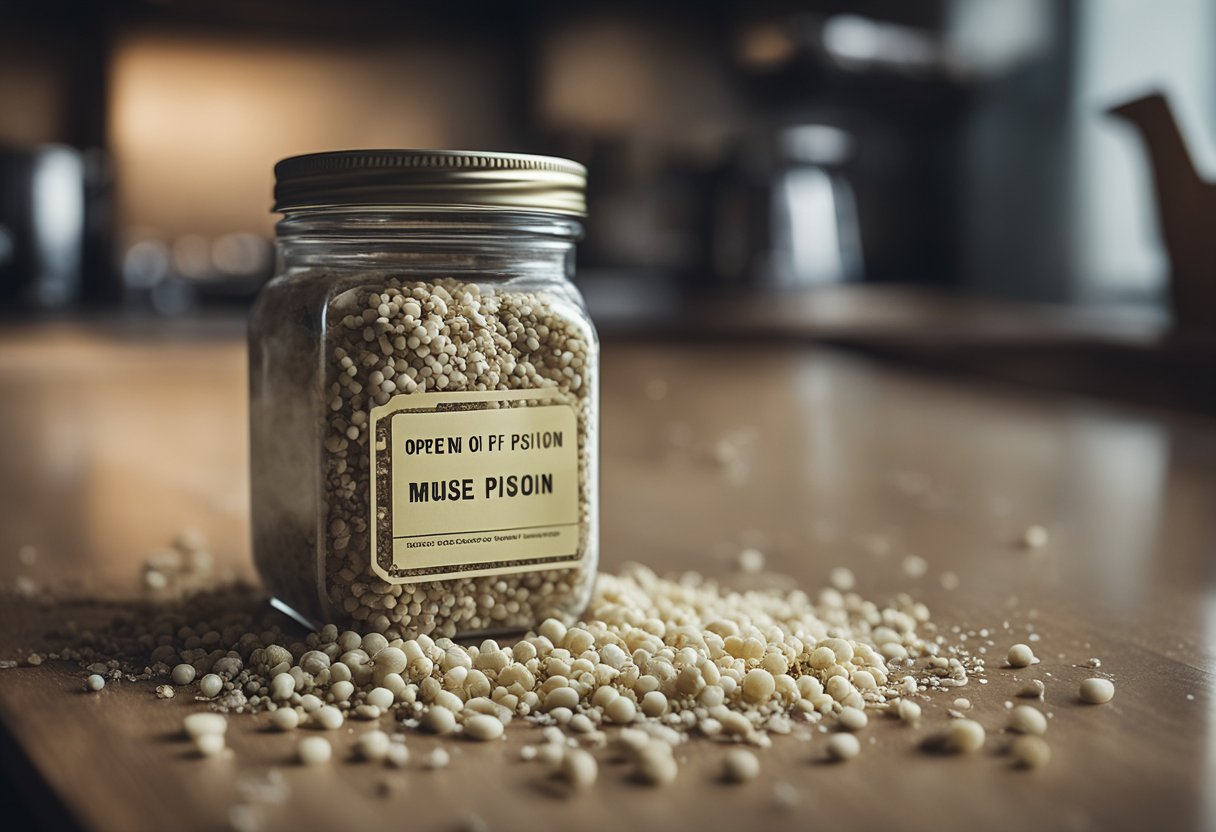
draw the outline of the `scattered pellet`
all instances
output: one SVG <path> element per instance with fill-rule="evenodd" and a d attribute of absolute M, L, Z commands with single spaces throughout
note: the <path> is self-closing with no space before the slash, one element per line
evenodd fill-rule
<path fill-rule="evenodd" d="M 447 767 L 450 763 L 450 755 L 444 748 L 435 748 L 423 758 L 423 767 L 432 770 L 437 770 Z"/>
<path fill-rule="evenodd" d="M 406 766 L 410 758 L 410 753 L 407 745 L 403 742 L 394 741 L 389 744 L 385 759 L 388 765 L 397 768 L 402 768 Z"/>
<path fill-rule="evenodd" d="M 464 735 L 476 741 L 489 741 L 500 738 L 504 732 L 504 725 L 497 717 L 481 714 L 476 714 L 466 719 L 463 728 Z"/>
<path fill-rule="evenodd" d="M 312 720 L 316 725 L 325 730 L 336 730 L 342 726 L 344 722 L 344 718 L 342 712 L 336 707 L 332 705 L 324 705 L 312 715 Z"/>
<path fill-rule="evenodd" d="M 1031 735 L 1016 737 L 1010 748 L 1011 754 L 1019 767 L 1031 769 L 1040 768 L 1048 764 L 1051 758 L 1051 748 L 1041 736 Z"/>
<path fill-rule="evenodd" d="M 160 699 L 172 699 L 176 693 L 174 689 L 171 685 L 163 684 L 156 687 L 155 692 L 156 696 Z"/>
<path fill-rule="evenodd" d="M 313 735 L 302 738 L 297 745 L 297 755 L 300 762 L 307 766 L 321 765 L 327 763 L 332 758 L 332 746 L 325 737 Z"/>
<path fill-rule="evenodd" d="M 1098 669 L 1101 667 L 1102 663 L 1100 659 L 1096 657 L 1090 657 L 1086 663 L 1086 667 L 1093 669 Z"/>
<path fill-rule="evenodd" d="M 724 759 L 724 778 L 729 782 L 740 783 L 752 780 L 758 776 L 760 768 L 759 760 L 754 753 L 742 748 L 735 748 L 728 751 Z"/>
<path fill-rule="evenodd" d="M 849 569 L 845 567 L 837 567 L 831 570 L 829 579 L 831 584 L 837 589 L 843 592 L 851 591 L 855 588 L 856 582 L 856 578 L 853 572 Z"/>
<path fill-rule="evenodd" d="M 99 674 L 94 673 L 88 676 L 85 681 L 85 690 L 92 692 L 97 692 L 102 690 L 105 686 L 105 678 Z"/>
<path fill-rule="evenodd" d="M 581 790 L 589 787 L 596 781 L 598 774 L 598 765 L 593 755 L 588 751 L 581 749 L 571 749 L 563 755 L 560 765 L 560 769 L 563 779 L 575 789 Z"/>
<path fill-rule="evenodd" d="M 775 807 L 778 811 L 785 812 L 791 811 L 798 805 L 800 797 L 798 790 L 791 784 L 787 782 L 780 782 L 774 785 L 773 794 L 773 799 Z"/>
<path fill-rule="evenodd" d="M 223 733 L 206 733 L 193 737 L 193 742 L 196 750 L 201 757 L 213 757 L 219 755 L 225 748 L 225 738 Z"/>
<path fill-rule="evenodd" d="M 851 760 L 860 754 L 861 746 L 857 737 L 850 733 L 838 733 L 830 736 L 827 741 L 827 750 L 830 758 L 839 761 Z"/>
<path fill-rule="evenodd" d="M 284 706 L 277 709 L 271 715 L 271 721 L 273 726 L 280 731 L 290 731 L 296 729 L 300 722 L 300 713 L 293 708 Z"/>
<path fill-rule="evenodd" d="M 678 766 L 674 758 L 670 745 L 660 741 L 652 741 L 637 752 L 637 766 L 636 771 L 639 779 L 649 785 L 666 785 L 674 781 L 678 774 Z"/>
<path fill-rule="evenodd" d="M 209 734 L 216 734 L 223 735 L 227 729 L 227 719 L 221 714 L 210 712 L 197 712 L 187 715 L 183 720 L 183 731 L 192 739 Z"/>
<path fill-rule="evenodd" d="M 1038 662 L 1031 648 L 1027 645 L 1022 643 L 1012 645 L 1007 654 L 1007 662 L 1010 667 L 1017 668 L 1022 668 L 1027 667 Z"/>
<path fill-rule="evenodd" d="M 1039 710 L 1028 705 L 1020 705 L 1013 708 L 1010 713 L 1008 726 L 1010 730 L 1020 734 L 1041 735 L 1046 732 L 1048 725 L 1045 715 Z"/>
<path fill-rule="evenodd" d="M 391 745 L 390 736 L 381 730 L 371 730 L 365 732 L 358 737 L 355 743 L 355 750 L 359 757 L 370 762 L 382 762 L 387 758 Z"/>
<path fill-rule="evenodd" d="M 740 571 L 749 574 L 756 574 L 764 571 L 766 564 L 766 559 L 764 554 L 756 548 L 745 548 L 739 552 L 737 563 Z"/>
<path fill-rule="evenodd" d="M 1115 692 L 1114 684 L 1110 680 L 1095 677 L 1086 679 L 1081 682 L 1079 688 L 1079 694 L 1081 701 L 1090 704 L 1103 704 L 1111 701 Z"/>
<path fill-rule="evenodd" d="M 1021 540 L 1021 543 L 1024 548 L 1033 549 L 1039 549 L 1045 547 L 1049 541 L 1049 534 L 1047 529 L 1041 525 L 1031 525 L 1024 530 Z"/>
<path fill-rule="evenodd" d="M 181 663 L 174 667 L 171 673 L 171 680 L 173 684 L 181 686 L 189 684 L 195 680 L 196 670 L 191 664 Z"/>
<path fill-rule="evenodd" d="M 920 719 L 921 713 L 921 708 L 919 704 L 909 699 L 900 699 L 897 712 L 900 719 L 905 722 L 914 723 Z"/>
<path fill-rule="evenodd" d="M 1045 685 L 1041 680 L 1035 679 L 1026 683 L 1018 692 L 1018 696 L 1024 698 L 1043 698 L 1045 691 Z"/>
<path fill-rule="evenodd" d="M 219 695 L 223 689 L 223 681 L 221 677 L 213 673 L 205 674 L 200 683 L 200 691 L 201 695 L 207 698 L 213 698 Z"/>
<path fill-rule="evenodd" d="M 968 719 L 959 719 L 954 721 L 948 726 L 945 736 L 945 749 L 960 753 L 972 753 L 977 751 L 983 746 L 985 739 L 985 730 L 978 722 Z"/>
<path fill-rule="evenodd" d="M 865 713 L 861 708 L 851 706 L 847 706 L 842 709 L 838 719 L 840 726 L 847 731 L 855 732 L 863 730 L 866 726 L 868 722 L 868 718 Z"/>

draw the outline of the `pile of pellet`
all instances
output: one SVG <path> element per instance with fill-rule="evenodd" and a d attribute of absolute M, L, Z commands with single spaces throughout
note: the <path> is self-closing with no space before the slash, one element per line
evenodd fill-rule
<path fill-rule="evenodd" d="M 352 719 L 370 723 L 355 747 L 362 757 L 402 766 L 410 759 L 401 728 L 480 741 L 498 740 L 516 718 L 544 727 L 542 744 L 523 747 L 522 758 L 548 761 L 576 788 L 596 779 L 596 750 L 612 742 L 629 750 L 641 781 L 660 785 L 677 777 L 674 748 L 693 736 L 735 745 L 724 761 L 727 779 L 749 779 L 759 762 L 744 746 L 768 747 L 772 735 L 809 736 L 827 731 L 826 753 L 842 761 L 859 755 L 857 736 L 877 711 L 916 723 L 925 699 L 985 677 L 985 660 L 935 628 L 927 608 L 902 595 L 883 608 L 853 592 L 826 587 L 814 600 L 802 591 L 734 591 L 692 572 L 671 580 L 635 564 L 618 575 L 599 574 L 591 603 L 582 620 L 571 627 L 553 618 L 513 643 L 462 644 L 423 635 L 407 640 L 327 626 L 302 638 L 250 588 L 195 593 L 173 604 L 151 603 L 93 631 L 71 626 L 59 636 L 73 643 L 51 657 L 78 661 L 88 670 L 86 688 L 100 692 L 109 680 L 156 680 L 162 699 L 185 693 L 208 706 L 188 719 L 186 728 L 203 756 L 224 751 L 225 714 L 267 712 L 278 729 L 315 728 L 298 745 L 301 763 L 325 763 L 333 753 L 324 735 Z M 1047 720 L 1039 709 L 1021 704 L 1009 710 L 1009 729 L 1020 735 L 1011 748 L 1016 762 L 1032 768 L 1048 762 Z M 954 709 L 937 743 L 948 752 L 975 752 L 986 742 L 982 725 Z M 1106 679 L 1089 679 L 1080 687 L 1083 702 L 1109 702 L 1114 688 Z M 1012 646 L 1005 665 L 1022 669 L 1038 662 L 1027 644 Z M 421 761 L 427 767 L 446 766 L 448 758 L 441 746 Z M 1019 695 L 1041 699 L 1043 685 L 1032 681 Z M 959 697 L 954 706 L 965 711 L 971 704 Z M 391 720 L 395 736 L 380 729 Z"/>

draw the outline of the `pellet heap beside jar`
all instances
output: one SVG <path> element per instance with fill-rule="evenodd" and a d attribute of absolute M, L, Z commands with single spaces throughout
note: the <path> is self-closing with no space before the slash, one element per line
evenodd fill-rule
<path fill-rule="evenodd" d="M 566 159 L 508 154 L 402 150 L 325 153 L 286 159 L 276 167 L 278 269 L 257 302 L 251 325 L 251 442 L 254 555 L 260 574 L 279 606 L 312 624 L 352 621 L 391 637 L 480 635 L 528 629 L 549 617 L 572 620 L 588 602 L 597 562 L 598 340 L 572 277 L 574 246 L 581 232 L 585 170 Z"/>

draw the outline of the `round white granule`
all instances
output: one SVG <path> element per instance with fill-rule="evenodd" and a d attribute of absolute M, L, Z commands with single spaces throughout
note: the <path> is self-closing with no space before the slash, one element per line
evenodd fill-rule
<path fill-rule="evenodd" d="M 1046 733 L 1048 725 L 1045 715 L 1040 711 L 1028 705 L 1018 705 L 1011 710 L 1008 725 L 1009 729 L 1017 733 L 1031 735 L 1041 735 Z"/>
<path fill-rule="evenodd" d="M 919 704 L 906 698 L 899 701 L 897 712 L 899 717 L 903 722 L 914 723 L 920 719 L 921 713 L 921 708 Z"/>
<path fill-rule="evenodd" d="M 360 735 L 355 742 L 355 750 L 359 757 L 370 762 L 381 762 L 386 759 L 391 745 L 391 740 L 385 732 L 378 730 L 370 730 Z"/>
<path fill-rule="evenodd" d="M 325 764 L 332 758 L 332 747 L 326 738 L 319 736 L 309 736 L 300 740 L 297 747 L 297 753 L 299 760 L 303 765 L 310 766 Z"/>
<path fill-rule="evenodd" d="M 91 692 L 97 692 L 102 690 L 105 686 L 105 678 L 99 674 L 92 674 L 85 679 L 85 689 Z"/>
<path fill-rule="evenodd" d="M 640 750 L 637 755 L 637 776 L 644 783 L 651 785 L 667 785 L 674 781 L 678 774 L 678 766 L 675 760 L 670 746 L 660 741 L 654 741 Z"/>
<path fill-rule="evenodd" d="M 395 697 L 392 691 L 384 687 L 376 687 L 367 693 L 366 704 L 376 707 L 383 711 L 387 710 L 393 705 Z"/>
<path fill-rule="evenodd" d="M 174 685 L 187 685 L 194 681 L 196 674 L 196 670 L 192 665 L 184 663 L 180 663 L 173 668 L 171 674 L 171 680 Z"/>
<path fill-rule="evenodd" d="M 640 705 L 644 715 L 651 718 L 656 718 L 661 716 L 667 712 L 668 706 L 668 699 L 659 691 L 650 691 L 643 696 Z"/>
<path fill-rule="evenodd" d="M 561 774 L 564 780 L 572 787 L 579 790 L 588 788 L 596 781 L 598 774 L 598 765 L 595 759 L 588 751 L 581 749 L 571 749 L 563 755 L 560 765 Z"/>
<path fill-rule="evenodd" d="M 313 722 L 325 730 L 336 730 L 342 726 L 344 722 L 344 718 L 341 711 L 337 707 L 330 705 L 325 705 L 318 710 L 313 716 Z"/>
<path fill-rule="evenodd" d="M 421 726 L 429 732 L 440 735 L 445 735 L 453 733 L 457 726 L 456 715 L 450 710 L 443 707 L 432 706 L 423 715 L 421 719 Z"/>
<path fill-rule="evenodd" d="M 838 719 L 839 725 L 844 729 L 851 732 L 861 731 L 865 728 L 868 722 L 868 718 L 863 709 L 849 706 L 842 709 Z"/>
<path fill-rule="evenodd" d="M 278 731 L 287 731 L 294 730 L 299 725 L 300 719 L 299 713 L 292 707 L 283 706 L 275 710 L 271 715 L 271 723 Z"/>
<path fill-rule="evenodd" d="M 977 751 L 983 746 L 985 739 L 985 730 L 978 722 L 968 719 L 958 719 L 951 723 L 947 729 L 945 737 L 945 747 L 951 751 L 961 753 L 972 753 Z"/>
<path fill-rule="evenodd" d="M 187 715 L 183 720 L 183 728 L 186 734 L 192 739 L 209 734 L 217 734 L 222 736 L 227 731 L 227 719 L 221 714 L 210 712 L 198 712 Z"/>
<path fill-rule="evenodd" d="M 1030 666 L 1038 661 L 1034 654 L 1032 649 L 1026 644 L 1020 643 L 1012 646 L 1009 650 L 1007 656 L 1007 662 L 1010 667 L 1017 668 L 1022 668 Z"/>
<path fill-rule="evenodd" d="M 207 698 L 213 698 L 219 695 L 223 689 L 223 680 L 220 676 L 210 673 L 203 676 L 199 686 L 201 695 Z"/>
<path fill-rule="evenodd" d="M 200 756 L 207 757 L 213 757 L 218 755 L 225 749 L 225 739 L 222 733 L 209 733 L 196 736 L 193 739 L 196 750 Z"/>
<path fill-rule="evenodd" d="M 740 783 L 752 780 L 758 776 L 760 768 L 759 760 L 752 752 L 742 748 L 735 748 L 728 751 L 724 759 L 724 778 L 729 782 Z"/>
<path fill-rule="evenodd" d="M 401 768 L 408 764 L 410 753 L 408 747 L 402 742 L 395 741 L 390 743 L 385 759 L 388 765 L 398 768 Z"/>
<path fill-rule="evenodd" d="M 1090 704 L 1103 704 L 1111 701 L 1115 692 L 1114 684 L 1109 680 L 1095 677 L 1083 680 L 1079 687 L 1079 694 L 1081 701 Z"/>
<path fill-rule="evenodd" d="M 830 736 L 827 741 L 827 750 L 830 758 L 839 761 L 851 760 L 859 755 L 861 748 L 860 743 L 856 736 L 850 733 L 838 733 Z"/>
<path fill-rule="evenodd" d="M 1022 537 L 1022 544 L 1025 548 L 1036 549 L 1045 547 L 1049 541 L 1049 533 L 1047 529 L 1041 525 L 1032 525 L 1025 530 Z"/>
<path fill-rule="evenodd" d="M 633 701 L 625 696 L 619 696 L 608 704 L 604 709 L 605 717 L 610 721 L 617 724 L 627 724 L 632 722 L 636 715 L 636 707 Z"/>
<path fill-rule="evenodd" d="M 504 729 L 503 724 L 497 717 L 481 714 L 475 714 L 465 720 L 463 733 L 471 739 L 484 742 L 497 739 L 503 735 Z"/>
<path fill-rule="evenodd" d="M 428 769 L 435 770 L 444 768 L 450 764 L 450 755 L 444 748 L 434 748 L 423 760 L 423 766 Z"/>
<path fill-rule="evenodd" d="M 1042 768 L 1051 760 L 1051 748 L 1042 737 L 1030 735 L 1017 737 L 1011 745 L 1010 752 L 1019 767 L 1031 769 Z"/>
<path fill-rule="evenodd" d="M 763 553 L 754 548 L 746 548 L 741 551 L 738 556 L 738 567 L 740 571 L 750 574 L 756 574 L 764 571 L 766 564 L 766 559 Z"/>

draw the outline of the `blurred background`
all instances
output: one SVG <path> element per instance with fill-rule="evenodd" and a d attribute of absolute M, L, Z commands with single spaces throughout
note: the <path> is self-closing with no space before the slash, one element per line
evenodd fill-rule
<path fill-rule="evenodd" d="M 1193 374 L 1213 370 L 1209 336 L 1216 326 L 1216 248 L 1203 239 L 1215 207 L 1202 180 L 1216 171 L 1216 7 L 1204 0 L 923 0 L 707 2 L 450 3 L 302 0 L 17 0 L 0 10 L 0 306 L 7 323 L 83 316 L 147 326 L 240 320 L 273 267 L 272 164 L 288 154 L 355 147 L 444 147 L 552 153 L 584 161 L 591 171 L 588 237 L 580 250 L 579 281 L 605 334 L 717 332 L 723 316 L 761 337 L 806 337 L 945 367 L 1207 409 L 1214 400 Z M 1168 98 L 1111 116 L 1108 109 L 1156 91 Z"/>

